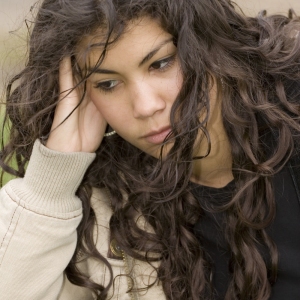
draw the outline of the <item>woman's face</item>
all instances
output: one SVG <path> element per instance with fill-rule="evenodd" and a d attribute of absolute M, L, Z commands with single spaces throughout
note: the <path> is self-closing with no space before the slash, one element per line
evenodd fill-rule
<path fill-rule="evenodd" d="M 120 39 L 108 49 L 104 61 L 96 71 L 88 78 L 87 85 L 88 94 L 109 125 L 124 139 L 141 150 L 155 157 L 159 156 L 162 143 L 170 131 L 170 113 L 172 105 L 178 94 L 182 84 L 182 77 L 177 55 L 177 50 L 173 42 L 172 36 L 166 32 L 153 20 L 145 18 L 129 25 L 126 31 Z M 103 49 L 95 48 L 89 54 L 87 62 L 88 67 L 93 68 L 96 64 Z M 91 37 L 80 43 L 83 51 L 91 41 Z M 173 144 L 169 143 L 164 147 L 164 151 L 168 151 Z"/>

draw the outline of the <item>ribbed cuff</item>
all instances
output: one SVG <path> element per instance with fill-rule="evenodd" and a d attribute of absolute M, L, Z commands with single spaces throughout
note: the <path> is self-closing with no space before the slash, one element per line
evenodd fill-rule
<path fill-rule="evenodd" d="M 72 153 L 63 153 L 48 149 L 37 140 L 34 145 L 33 150 L 26 172 L 24 179 L 11 180 L 10 184 L 12 189 L 16 195 L 31 207 L 38 207 L 49 212 L 62 213 L 72 212 L 81 208 L 81 202 L 75 195 L 76 190 L 80 184 L 87 169 L 94 159 L 96 155 L 93 153 L 84 153 L 80 152 Z"/>

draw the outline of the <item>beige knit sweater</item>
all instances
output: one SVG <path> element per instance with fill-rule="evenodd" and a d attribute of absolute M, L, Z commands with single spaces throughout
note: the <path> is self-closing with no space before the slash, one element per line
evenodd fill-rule
<path fill-rule="evenodd" d="M 82 208 L 81 201 L 74 195 L 87 168 L 95 158 L 95 154 L 85 153 L 62 153 L 50 150 L 37 141 L 34 146 L 33 152 L 24 178 L 12 180 L 2 188 L 0 195 L 0 300 L 36 300 L 45 299 L 49 300 L 60 299 L 67 300 L 88 299 L 96 299 L 88 289 L 72 285 L 64 275 L 64 270 L 68 264 L 75 250 L 77 237 L 76 229 L 82 218 Z M 151 300 L 161 300 L 165 299 L 161 286 L 156 284 L 147 291 L 127 292 L 130 285 L 127 276 L 117 276 L 123 274 L 129 274 L 134 281 L 135 287 L 141 288 L 155 280 L 155 274 L 152 267 L 145 263 L 126 256 L 123 260 L 107 258 L 113 269 L 115 279 L 114 288 L 110 292 L 111 299 L 128 300 L 132 299 Z M 109 200 L 104 190 L 94 190 L 92 198 L 92 205 L 95 211 L 97 219 L 97 230 L 94 234 L 97 248 L 103 256 L 107 256 L 109 245 L 109 232 L 108 223 L 111 213 Z M 109 279 L 109 273 L 107 267 L 102 263 L 89 258 L 79 263 L 79 268 L 96 282 L 105 285 Z"/>

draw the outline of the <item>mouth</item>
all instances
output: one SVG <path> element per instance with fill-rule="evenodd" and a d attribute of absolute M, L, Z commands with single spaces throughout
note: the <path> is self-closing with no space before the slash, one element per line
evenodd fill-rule
<path fill-rule="evenodd" d="M 161 144 L 163 143 L 165 139 L 171 131 L 171 130 L 170 126 L 167 126 L 160 129 L 156 130 L 154 130 L 141 137 L 143 138 L 148 142 L 154 144 Z"/>

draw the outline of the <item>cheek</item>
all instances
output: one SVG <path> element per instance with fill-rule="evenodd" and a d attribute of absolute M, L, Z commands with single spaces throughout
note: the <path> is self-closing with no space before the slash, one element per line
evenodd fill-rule
<path fill-rule="evenodd" d="M 126 109 L 125 107 L 121 107 L 120 103 L 116 101 L 111 101 L 111 99 L 110 99 L 97 92 L 91 92 L 89 95 L 90 99 L 94 104 L 96 108 L 101 114 L 107 123 L 113 128 L 118 131 L 123 129 L 124 128 L 124 124 L 128 124 L 130 120 L 126 120 L 126 116 L 130 115 L 125 111 Z"/>
<path fill-rule="evenodd" d="M 112 107 L 111 103 L 104 94 L 100 92 L 96 89 L 89 87 L 88 86 L 87 92 L 90 99 L 94 104 L 97 109 L 98 110 L 99 110 L 102 116 L 105 117 L 109 112 Z"/>
<path fill-rule="evenodd" d="M 179 93 L 181 89 L 183 82 L 183 78 L 181 73 L 179 69 L 177 69 L 173 76 L 170 80 L 168 85 L 168 91 L 169 95 L 172 95 L 172 99 L 173 98 L 175 102 L 175 100 Z"/>

